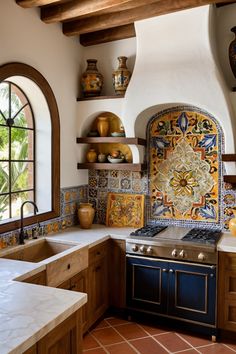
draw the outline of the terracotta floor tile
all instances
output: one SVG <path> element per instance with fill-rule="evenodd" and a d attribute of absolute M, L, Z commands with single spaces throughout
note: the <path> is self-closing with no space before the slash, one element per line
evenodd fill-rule
<path fill-rule="evenodd" d="M 106 320 L 102 320 L 101 322 L 96 325 L 96 329 L 108 327 L 110 326 L 109 323 L 108 324 Z"/>
<path fill-rule="evenodd" d="M 205 337 L 192 334 L 189 334 L 179 333 L 179 336 L 184 339 L 194 347 L 203 346 L 203 345 L 212 344 L 210 337 Z"/>
<path fill-rule="evenodd" d="M 101 329 L 97 329 L 92 332 L 93 335 L 103 346 L 113 344 L 117 343 L 125 341 L 124 340 L 113 328 L 109 327 Z"/>
<path fill-rule="evenodd" d="M 107 354 L 106 353 L 102 348 L 98 348 L 94 349 L 88 350 L 83 351 L 83 353 L 90 354 L 105 354 L 103 353 Z"/>
<path fill-rule="evenodd" d="M 234 342 L 229 340 L 224 340 L 223 343 L 232 349 L 236 351 L 236 339 Z"/>
<path fill-rule="evenodd" d="M 173 333 L 169 333 L 161 334 L 153 337 L 159 342 L 166 348 L 171 352 L 182 351 L 186 349 L 190 349 L 192 347 L 183 340 L 175 333 L 171 332 Z"/>
<path fill-rule="evenodd" d="M 165 329 L 164 327 L 162 328 L 154 327 L 146 325 L 142 325 L 141 323 L 141 327 L 147 332 L 151 335 L 155 335 L 165 333 L 170 331 L 169 329 Z"/>
<path fill-rule="evenodd" d="M 145 338 L 133 340 L 130 342 L 140 353 L 141 354 L 164 354 L 168 353 L 165 349 L 152 338 L 150 337 L 146 337 L 148 338 Z"/>
<path fill-rule="evenodd" d="M 83 339 L 83 348 L 84 350 L 100 347 L 100 344 L 94 339 L 92 335 L 88 333 L 88 334 L 85 335 Z"/>
<path fill-rule="evenodd" d="M 229 348 L 228 348 L 222 344 L 218 343 L 216 343 L 203 347 L 197 348 L 198 351 L 203 354 L 232 354 L 236 352 L 234 351 Z"/>
<path fill-rule="evenodd" d="M 114 354 L 132 354 L 137 353 L 129 344 L 124 342 L 124 343 L 117 344 L 110 346 L 106 346 L 106 349 L 109 353 Z"/>
<path fill-rule="evenodd" d="M 131 322 L 128 321 L 123 319 L 112 317 L 110 318 L 106 318 L 105 320 L 112 326 L 121 325 L 126 324 Z"/>
<path fill-rule="evenodd" d="M 179 351 L 178 350 L 177 354 L 195 354 L 199 353 L 197 350 L 193 349 L 187 349 L 189 350 Z"/>
<path fill-rule="evenodd" d="M 121 326 L 117 326 L 116 329 L 122 336 L 128 340 L 133 339 L 147 337 L 148 335 L 142 328 L 135 323 L 129 323 Z"/>

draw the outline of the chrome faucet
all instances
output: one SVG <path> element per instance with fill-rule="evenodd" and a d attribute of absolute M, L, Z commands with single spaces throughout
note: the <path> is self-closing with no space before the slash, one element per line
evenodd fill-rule
<path fill-rule="evenodd" d="M 24 218 L 23 211 L 24 205 L 28 203 L 32 204 L 34 207 L 34 212 L 35 216 L 37 211 L 38 213 L 38 208 L 36 204 L 32 201 L 28 200 L 24 202 L 23 202 L 20 209 L 21 223 L 20 222 L 21 228 L 20 226 L 19 240 L 19 244 L 24 244 L 25 235 L 23 223 Z"/>

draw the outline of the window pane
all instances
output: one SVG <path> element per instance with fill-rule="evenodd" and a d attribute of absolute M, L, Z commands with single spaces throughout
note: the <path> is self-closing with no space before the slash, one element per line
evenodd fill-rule
<path fill-rule="evenodd" d="M 22 99 L 25 101 L 25 97 L 21 91 L 13 84 L 11 84 L 11 117 L 13 118 L 22 107 L 23 106 Z"/>
<path fill-rule="evenodd" d="M 0 86 L 0 109 L 1 111 L 4 115 L 6 119 L 9 118 L 9 84 L 7 83 L 1 83 Z M 1 124 L 5 124 L 5 120 L 3 119 L 1 113 L 0 116 L 0 120 Z"/>
<path fill-rule="evenodd" d="M 32 113 L 29 105 L 28 104 L 25 108 L 20 111 L 17 115 L 14 120 L 14 125 L 17 126 L 32 128 L 33 128 L 33 126 Z"/>
<path fill-rule="evenodd" d="M 26 189 L 32 189 L 33 187 L 33 163 L 29 162 L 12 162 L 11 165 L 11 179 L 12 191 L 18 191 Z"/>
<path fill-rule="evenodd" d="M 7 219 L 9 219 L 10 215 L 9 214 L 9 196 L 7 195 L 0 195 L 0 221 Z"/>
<path fill-rule="evenodd" d="M 9 163 L 7 162 L 0 162 L 0 194 L 3 193 L 7 193 L 9 190 Z"/>
<path fill-rule="evenodd" d="M 9 128 L 7 127 L 0 126 L 0 160 L 5 160 L 9 159 Z"/>
<path fill-rule="evenodd" d="M 24 160 L 33 159 L 33 131 L 28 130 L 24 129 L 12 128 L 11 141 L 11 153 L 12 157 L 10 157 L 14 160 Z"/>
<path fill-rule="evenodd" d="M 20 208 L 23 202 L 27 200 L 29 200 L 33 201 L 33 191 L 26 191 L 28 192 L 17 193 L 13 193 L 12 196 L 12 217 L 19 217 L 20 215 Z M 34 213 L 34 209 L 32 205 L 28 203 L 25 206 L 24 204 L 24 209 L 23 211 L 25 216 L 29 214 L 33 214 Z"/>

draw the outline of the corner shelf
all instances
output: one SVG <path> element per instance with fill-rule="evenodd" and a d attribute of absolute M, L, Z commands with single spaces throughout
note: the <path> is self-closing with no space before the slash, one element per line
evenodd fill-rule
<path fill-rule="evenodd" d="M 78 144 L 89 143 L 87 144 L 94 143 L 115 143 L 130 144 L 146 146 L 146 140 L 142 138 L 132 137 L 133 138 L 119 137 L 78 137 L 76 140 Z"/>
<path fill-rule="evenodd" d="M 124 170 L 137 171 L 139 172 L 147 169 L 146 163 L 108 163 L 110 162 L 105 163 L 95 162 L 96 163 L 86 162 L 77 164 L 77 169 L 94 169 L 103 170 L 101 169 L 110 170 Z M 146 146 L 146 140 L 142 138 L 134 137 L 77 137 L 76 142 L 79 144 L 86 144 L 115 143 Z"/>
<path fill-rule="evenodd" d="M 85 101 L 98 100 L 109 99 L 124 98 L 124 95 L 111 95 L 107 96 L 101 96 L 85 97 L 77 98 L 77 101 Z"/>
<path fill-rule="evenodd" d="M 222 154 L 222 161 L 225 162 L 236 162 L 236 154 Z M 236 184 L 236 175 L 227 175 L 223 176 L 223 178 L 224 182 L 234 184 Z"/>
<path fill-rule="evenodd" d="M 147 169 L 147 165 L 143 163 L 99 163 L 92 163 L 86 162 L 88 163 L 78 163 L 77 166 L 78 169 L 85 169 L 110 170 L 127 170 L 139 172 L 143 171 Z"/>

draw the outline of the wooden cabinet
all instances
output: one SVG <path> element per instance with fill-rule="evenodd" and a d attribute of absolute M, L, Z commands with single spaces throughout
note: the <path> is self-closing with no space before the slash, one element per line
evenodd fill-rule
<path fill-rule="evenodd" d="M 88 307 L 89 327 L 97 320 L 102 316 L 107 309 L 109 305 L 108 290 L 108 254 L 109 240 L 93 247 L 89 251 L 89 259 L 88 282 Z"/>
<path fill-rule="evenodd" d="M 110 305 L 117 308 L 125 308 L 125 296 L 126 290 L 125 292 L 126 265 L 125 240 L 113 239 L 110 240 L 109 257 L 109 286 L 110 294 L 109 292 L 110 300 Z"/>
<path fill-rule="evenodd" d="M 82 342 L 81 319 L 81 311 L 80 309 L 68 318 L 51 331 L 41 339 L 33 346 L 23 353 L 24 354 L 82 354 Z"/>
<path fill-rule="evenodd" d="M 219 255 L 219 272 L 218 295 L 218 312 L 219 316 L 218 321 L 218 326 L 222 329 L 236 332 L 236 254 L 232 253 L 220 252 Z"/>
<path fill-rule="evenodd" d="M 42 285 L 46 285 L 46 271 L 41 271 L 43 272 L 40 272 L 24 280 L 24 282 L 34 284 Z"/>
<path fill-rule="evenodd" d="M 88 269 L 85 269 L 76 275 L 60 284 L 58 287 L 59 288 L 67 290 L 71 290 L 81 292 L 87 293 L 88 291 Z M 82 325 L 83 333 L 85 333 L 88 328 L 88 306 L 86 303 L 82 308 Z"/>

